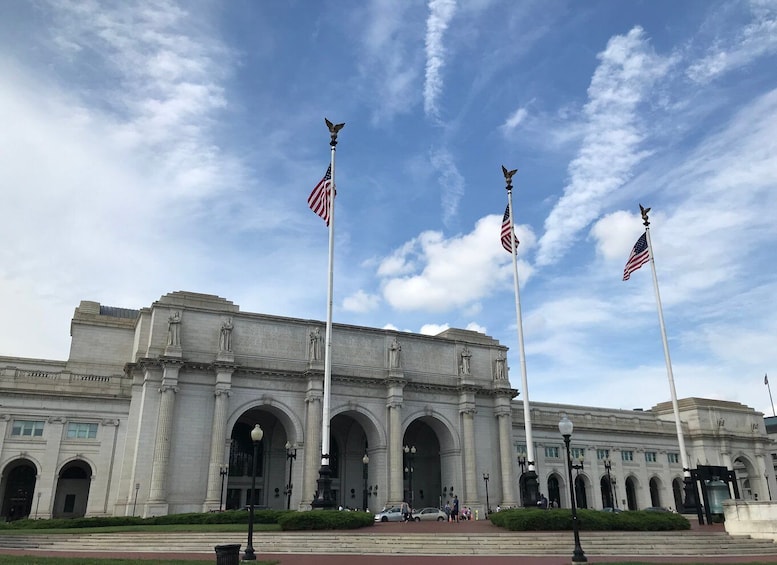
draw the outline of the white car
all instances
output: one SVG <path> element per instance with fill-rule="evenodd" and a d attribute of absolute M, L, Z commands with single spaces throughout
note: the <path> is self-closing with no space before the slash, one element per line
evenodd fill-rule
<path fill-rule="evenodd" d="M 380 512 L 374 515 L 374 522 L 398 522 L 403 520 L 403 516 L 400 507 L 394 507 L 390 508 L 385 508 Z"/>
<path fill-rule="evenodd" d="M 416 521 L 447 521 L 448 517 L 447 517 L 446 513 L 438 508 L 431 507 L 427 507 L 413 513 L 413 516 Z"/>

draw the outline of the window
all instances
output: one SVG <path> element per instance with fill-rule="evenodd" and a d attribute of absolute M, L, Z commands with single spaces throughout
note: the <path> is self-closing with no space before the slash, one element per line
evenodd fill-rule
<path fill-rule="evenodd" d="M 610 457 L 610 450 L 608 449 L 597 449 L 597 460 L 602 460 L 611 458 Z"/>
<path fill-rule="evenodd" d="M 68 423 L 67 434 L 67 439 L 85 439 L 83 438 L 92 439 L 96 438 L 97 432 L 97 423 L 92 423 L 72 422 Z"/>
<path fill-rule="evenodd" d="M 43 433 L 44 423 L 43 421 L 15 420 L 12 427 L 12 436 L 41 437 Z"/>
<path fill-rule="evenodd" d="M 570 451 L 572 459 L 576 460 L 580 460 L 581 458 L 585 459 L 585 448 L 571 448 Z"/>
<path fill-rule="evenodd" d="M 645 458 L 646 462 L 651 463 L 656 462 L 657 460 L 657 456 L 656 452 L 645 452 Z"/>
<path fill-rule="evenodd" d="M 633 461 L 633 451 L 627 450 L 623 450 L 625 451 L 621 451 L 622 461 Z"/>
<path fill-rule="evenodd" d="M 668 453 L 668 461 L 670 464 L 675 463 L 679 463 L 679 454 L 675 453 Z"/>
<path fill-rule="evenodd" d="M 545 457 L 548 458 L 559 458 L 559 447 L 546 446 L 544 449 L 545 449 Z"/>

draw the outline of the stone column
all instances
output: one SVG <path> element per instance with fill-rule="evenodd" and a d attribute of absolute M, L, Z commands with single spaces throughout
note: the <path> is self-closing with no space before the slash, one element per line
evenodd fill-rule
<path fill-rule="evenodd" d="M 323 413 L 322 402 L 322 393 L 320 389 L 316 389 L 307 391 L 305 423 L 303 486 L 300 509 L 310 509 L 315 496 L 321 460 L 321 434 Z"/>
<path fill-rule="evenodd" d="M 54 512 L 57 494 L 58 479 L 57 472 L 60 456 L 61 444 L 65 422 L 65 418 L 61 416 L 48 417 L 45 433 L 46 448 L 42 458 L 40 474 L 36 483 L 36 489 L 42 487 L 39 492 L 43 493 L 41 501 L 36 501 L 35 506 L 39 506 L 37 518 L 50 518 Z M 46 491 L 47 491 L 50 499 L 46 500 Z M 27 457 L 27 453 L 23 452 L 22 456 Z M 64 492 L 61 496 L 64 504 Z M 35 507 L 31 510 L 34 516 Z"/>
<path fill-rule="evenodd" d="M 387 504 L 392 505 L 401 503 L 403 499 L 403 448 L 402 441 L 401 416 L 402 405 L 401 401 L 395 400 L 387 403 L 387 407 L 389 419 L 389 488 Z"/>
<path fill-rule="evenodd" d="M 475 436 L 474 429 L 474 416 L 476 412 L 474 408 L 466 408 L 461 410 L 463 434 L 464 440 L 463 460 L 464 466 L 464 483 L 463 504 L 469 506 L 478 504 L 477 488 Z"/>
<path fill-rule="evenodd" d="M 174 412 L 175 395 L 178 391 L 178 375 L 182 361 L 163 360 L 164 371 L 159 391 L 161 395 L 154 449 L 149 497 L 145 510 L 145 516 L 158 515 L 166 515 L 168 511 L 167 494 L 166 487 L 172 436 L 172 428 Z"/>
<path fill-rule="evenodd" d="M 498 423 L 500 465 L 500 479 L 502 490 L 501 505 L 508 507 L 516 507 L 519 505 L 515 497 L 515 492 L 513 483 L 512 446 L 511 441 L 512 421 L 510 407 L 500 407 L 496 412 Z"/>
<path fill-rule="evenodd" d="M 226 452 L 229 441 L 227 423 L 231 382 L 231 378 L 234 368 L 229 366 L 217 366 L 216 385 L 214 393 L 215 399 L 213 418 L 207 492 L 203 507 L 204 512 L 218 509 L 223 496 L 222 489 L 222 477 L 220 473 L 221 466 L 225 464 L 228 458 Z"/>

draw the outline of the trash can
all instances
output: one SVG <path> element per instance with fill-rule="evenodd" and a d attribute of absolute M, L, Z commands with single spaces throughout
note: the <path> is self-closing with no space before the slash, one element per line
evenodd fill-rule
<path fill-rule="evenodd" d="M 215 546 L 216 560 L 216 565 L 239 565 L 240 561 L 240 544 L 227 544 L 223 545 L 219 545 Z"/>

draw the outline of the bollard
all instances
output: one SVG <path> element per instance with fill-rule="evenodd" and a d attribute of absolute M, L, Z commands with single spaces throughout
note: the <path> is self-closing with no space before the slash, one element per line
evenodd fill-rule
<path fill-rule="evenodd" d="M 223 545 L 218 545 L 214 547 L 216 555 L 216 565 L 239 565 L 240 561 L 240 544 L 227 544 Z"/>
<path fill-rule="evenodd" d="M 476 521 L 479 520 L 479 509 L 476 509 L 475 512 L 475 519 Z"/>

